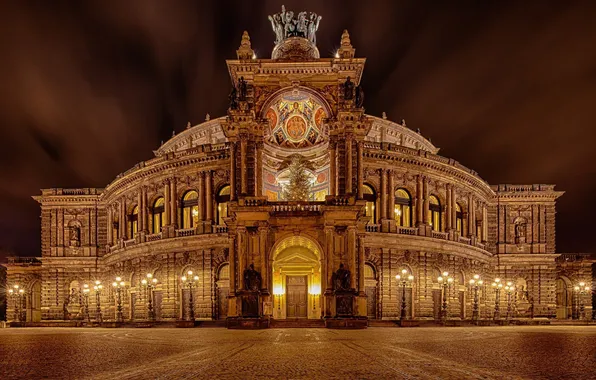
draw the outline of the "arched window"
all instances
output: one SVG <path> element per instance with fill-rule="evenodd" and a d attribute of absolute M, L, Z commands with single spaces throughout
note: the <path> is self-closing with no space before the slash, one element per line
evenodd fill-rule
<path fill-rule="evenodd" d="M 129 217 L 129 238 L 132 239 L 136 238 L 138 231 L 138 218 L 139 210 L 138 206 L 134 206 Z"/>
<path fill-rule="evenodd" d="M 404 189 L 397 189 L 395 192 L 395 204 L 394 215 L 396 222 L 397 226 L 406 227 L 411 227 L 412 223 L 411 211 L 412 209 L 412 202 L 410 194 Z"/>
<path fill-rule="evenodd" d="M 182 199 L 181 228 L 183 229 L 192 228 L 196 227 L 199 219 L 198 200 L 198 194 L 195 190 L 190 190 L 184 194 Z"/>
<path fill-rule="evenodd" d="M 456 206 L 456 229 L 459 235 L 463 236 L 464 235 L 463 228 L 463 213 L 460 204 L 456 203 L 455 208 Z"/>
<path fill-rule="evenodd" d="M 219 192 L 216 198 L 217 206 L 217 220 L 219 226 L 225 225 L 224 218 L 228 216 L 228 203 L 230 199 L 230 185 L 225 185 L 227 186 L 222 187 Z"/>
<path fill-rule="evenodd" d="M 441 206 L 439 201 L 437 197 L 432 194 L 429 198 L 428 221 L 429 225 L 431 226 L 433 231 L 442 231 L 441 218 Z"/>
<path fill-rule="evenodd" d="M 375 192 L 371 186 L 364 184 L 363 187 L 363 197 L 366 201 L 365 210 L 365 216 L 369 218 L 369 223 L 374 225 L 376 221 L 375 208 L 376 196 Z"/>
<path fill-rule="evenodd" d="M 156 234 L 161 232 L 161 228 L 165 225 L 164 212 L 164 197 L 160 197 L 154 201 L 152 212 L 152 233 Z"/>

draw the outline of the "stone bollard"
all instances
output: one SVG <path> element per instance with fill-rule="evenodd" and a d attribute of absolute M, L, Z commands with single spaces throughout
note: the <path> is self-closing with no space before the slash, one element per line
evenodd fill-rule
<path fill-rule="evenodd" d="M 7 323 L 4 321 L 0 321 L 0 328 L 5 328 L 7 327 Z"/>

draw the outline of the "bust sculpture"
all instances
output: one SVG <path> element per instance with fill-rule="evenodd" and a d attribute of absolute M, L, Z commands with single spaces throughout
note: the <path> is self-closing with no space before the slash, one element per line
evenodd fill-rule
<path fill-rule="evenodd" d="M 244 289 L 250 291 L 256 292 L 260 290 L 261 286 L 262 280 L 260 273 L 254 269 L 254 264 L 250 264 L 249 268 L 245 270 L 243 274 L 244 284 Z"/>

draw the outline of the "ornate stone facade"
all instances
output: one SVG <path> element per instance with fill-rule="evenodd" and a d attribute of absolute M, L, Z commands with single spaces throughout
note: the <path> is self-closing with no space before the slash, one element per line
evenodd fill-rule
<path fill-rule="evenodd" d="M 402 297 L 406 293 L 406 316 L 417 319 L 437 319 L 446 300 L 448 318 L 471 319 L 474 300 L 469 282 L 476 274 L 485 280 L 479 295 L 479 316 L 492 318 L 496 294 L 489 284 L 497 277 L 516 284 L 514 317 L 568 317 L 569 299 L 559 295 L 581 280 L 592 286 L 589 257 L 580 264 L 557 260 L 555 244 L 555 204 L 561 193 L 551 185 L 489 185 L 474 171 L 449 158 L 442 157 L 431 142 L 404 125 L 364 114 L 360 82 L 366 59 L 356 57 L 347 32 L 342 35 L 340 49 L 334 58 L 319 58 L 313 31 L 308 38 L 295 33 L 287 35 L 279 31 L 272 59 L 255 59 L 248 34 L 244 33 L 237 60 L 226 61 L 233 85 L 228 114 L 188 128 L 157 148 L 154 157 L 127 170 L 102 189 L 46 189 L 33 198 L 41 204 L 42 249 L 40 263 L 13 261 L 8 264 L 8 286 L 18 284 L 26 290 L 21 306 L 28 321 L 86 319 L 84 283 L 92 287 L 99 280 L 104 286 L 98 298 L 103 320 L 116 320 L 119 292 L 111 285 L 117 276 L 124 285 L 121 300 L 123 320 L 144 320 L 150 318 L 149 297 L 156 320 L 201 319 L 242 320 L 248 300 L 255 300 L 261 319 L 333 318 L 349 309 L 352 318 L 391 319 L 400 318 Z M 278 197 L 284 185 L 284 172 L 295 155 L 309 162 L 315 191 L 310 202 L 283 202 Z M 342 298 L 341 313 L 332 278 L 342 263 L 346 269 L 349 298 Z M 252 264 L 261 277 L 261 288 L 248 295 L 243 283 L 243 272 Z M 437 278 L 448 271 L 453 280 L 442 299 L 442 288 Z M 403 289 L 395 277 L 404 269 L 414 277 Z M 89 291 L 90 319 L 94 319 L 97 305 L 94 290 Z M 180 278 L 190 270 L 197 279 L 189 289 Z M 151 293 L 142 281 L 150 273 L 158 282 Z M 8 319 L 15 313 L 16 300 L 9 301 Z M 585 295 L 586 312 L 591 313 L 591 300 Z M 566 289 L 556 292 L 563 275 Z"/>

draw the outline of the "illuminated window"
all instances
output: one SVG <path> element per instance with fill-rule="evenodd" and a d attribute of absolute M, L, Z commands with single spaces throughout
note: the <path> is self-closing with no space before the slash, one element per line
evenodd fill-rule
<path fill-rule="evenodd" d="M 441 208 L 440 203 L 437 197 L 432 194 L 429 198 L 428 221 L 429 225 L 431 226 L 433 231 L 442 231 L 441 218 Z"/>
<path fill-rule="evenodd" d="M 217 217 L 218 225 L 225 225 L 224 218 L 228 216 L 228 203 L 230 199 L 230 185 L 225 185 L 227 186 L 222 187 L 219 192 L 216 198 L 217 206 Z"/>
<path fill-rule="evenodd" d="M 160 197 L 153 203 L 152 214 L 152 233 L 156 234 L 161 232 L 161 228 L 165 225 L 164 212 L 164 197 Z"/>
<path fill-rule="evenodd" d="M 463 214 L 461 206 L 457 203 L 456 204 L 456 229 L 459 235 L 463 236 L 464 235 L 463 230 Z"/>
<path fill-rule="evenodd" d="M 375 192 L 371 186 L 364 184 L 363 187 L 363 197 L 366 201 L 365 210 L 365 216 L 369 218 L 369 224 L 375 224 L 376 220 L 375 210 L 376 196 Z"/>
<path fill-rule="evenodd" d="M 132 239 L 136 238 L 138 231 L 138 218 L 139 210 L 138 206 L 134 206 L 130 215 L 129 216 L 129 238 Z"/>
<path fill-rule="evenodd" d="M 185 193 L 182 200 L 181 227 L 182 229 L 192 228 L 196 227 L 199 219 L 198 200 L 198 192 L 192 190 Z"/>
<path fill-rule="evenodd" d="M 395 202 L 394 215 L 396 222 L 397 226 L 407 227 L 411 227 L 412 223 L 412 217 L 411 213 L 412 209 L 412 202 L 410 194 L 404 189 L 397 189 L 395 192 Z"/>

